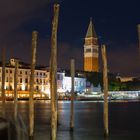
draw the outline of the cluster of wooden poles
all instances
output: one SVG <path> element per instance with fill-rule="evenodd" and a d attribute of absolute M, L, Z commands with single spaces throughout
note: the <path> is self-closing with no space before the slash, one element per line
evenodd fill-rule
<path fill-rule="evenodd" d="M 58 26 L 59 8 L 59 4 L 54 4 L 54 14 L 52 24 L 52 28 L 51 45 L 51 49 L 50 68 L 50 82 L 51 102 L 51 140 L 56 140 L 57 138 L 57 134 L 58 114 L 58 110 L 57 91 L 57 30 Z M 32 35 L 32 52 L 31 67 L 30 84 L 30 88 L 29 107 L 29 139 L 32 140 L 34 135 L 34 101 L 33 97 L 34 89 L 34 75 L 36 62 L 36 58 L 37 40 L 38 32 L 33 30 Z M 105 45 L 103 45 L 102 48 L 101 52 L 102 50 L 103 69 L 103 73 L 104 93 L 104 124 L 105 136 L 108 136 L 109 132 L 108 127 L 108 98 L 107 100 L 108 94 L 108 85 L 107 68 L 106 49 Z M 75 63 L 74 59 L 71 59 L 71 75 L 72 81 L 71 79 L 72 84 L 71 95 L 71 101 L 70 120 L 70 130 L 73 131 L 74 127 L 74 87 L 75 67 Z M 5 49 L 3 49 L 2 56 L 2 109 L 3 117 L 5 117 L 5 68 Z M 17 59 L 15 66 L 14 81 L 14 114 L 15 122 L 17 119 L 17 107 L 18 109 L 17 102 L 18 102 L 17 97 L 17 89 L 18 75 L 18 71 L 19 63 Z"/>

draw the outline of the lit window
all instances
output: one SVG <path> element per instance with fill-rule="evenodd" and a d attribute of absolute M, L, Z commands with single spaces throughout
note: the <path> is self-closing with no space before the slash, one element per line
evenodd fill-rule
<path fill-rule="evenodd" d="M 6 73 L 8 73 L 8 70 L 6 70 Z"/>
<path fill-rule="evenodd" d="M 6 86 L 6 90 L 10 89 L 8 88 L 10 87 Z"/>
<path fill-rule="evenodd" d="M 36 90 L 39 90 L 39 88 L 40 87 L 36 86 Z"/>
<path fill-rule="evenodd" d="M 25 91 L 29 90 L 28 89 L 27 84 L 25 87 Z"/>
<path fill-rule="evenodd" d="M 28 79 L 26 77 L 25 82 L 26 83 L 28 83 Z"/>
<path fill-rule="evenodd" d="M 10 82 L 14 81 L 12 79 L 14 78 L 10 77 Z"/>
<path fill-rule="evenodd" d="M 98 53 L 98 50 L 97 49 L 93 49 L 93 52 Z"/>
<path fill-rule="evenodd" d="M 9 89 L 12 90 L 12 86 L 10 85 Z"/>
<path fill-rule="evenodd" d="M 22 87 L 20 85 L 19 90 L 22 90 Z"/>
<path fill-rule="evenodd" d="M 78 82 L 79 81 L 75 81 L 75 86 L 77 86 Z"/>
<path fill-rule="evenodd" d="M 91 52 L 91 49 L 86 49 L 87 54 L 89 52 Z"/>
<path fill-rule="evenodd" d="M 8 82 L 8 77 L 6 77 L 6 82 Z"/>
<path fill-rule="evenodd" d="M 12 73 L 12 70 L 10 70 L 10 73 Z"/>

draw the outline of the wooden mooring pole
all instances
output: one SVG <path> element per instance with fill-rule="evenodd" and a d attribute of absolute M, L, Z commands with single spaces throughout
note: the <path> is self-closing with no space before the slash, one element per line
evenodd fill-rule
<path fill-rule="evenodd" d="M 108 122 L 108 75 L 107 62 L 106 47 L 105 45 L 102 45 L 101 50 L 102 54 L 103 68 L 103 85 L 104 99 L 104 116 L 103 114 L 104 120 L 104 136 L 107 137 L 108 137 L 109 133 Z"/>
<path fill-rule="evenodd" d="M 15 65 L 14 78 L 14 118 L 16 122 L 17 120 L 17 114 L 18 110 L 17 112 L 18 108 L 18 97 L 17 90 L 18 76 L 18 60 L 16 60 Z"/>
<path fill-rule="evenodd" d="M 58 25 L 59 9 L 59 4 L 54 4 L 54 15 L 52 23 L 52 28 L 51 45 L 51 51 L 50 68 L 50 84 L 51 100 L 51 140 L 56 140 L 57 138 L 57 31 Z"/>
<path fill-rule="evenodd" d="M 138 37 L 138 47 L 139 49 L 138 48 L 139 52 L 139 59 L 140 57 L 140 24 L 137 25 Z"/>
<path fill-rule="evenodd" d="M 37 31 L 33 31 L 32 34 L 32 53 L 31 68 L 30 83 L 30 90 L 29 105 L 29 136 L 30 140 L 34 139 L 33 138 L 34 132 L 34 101 L 33 97 L 34 93 L 34 77 L 35 69 L 36 61 L 36 57 L 37 41 L 37 37 L 38 33 Z"/>
<path fill-rule="evenodd" d="M 16 132 L 16 139 L 19 140 L 21 139 L 20 134 L 20 129 L 18 119 L 18 95 L 17 91 L 18 77 L 18 73 L 19 61 L 17 60 L 16 59 L 15 64 L 14 79 L 14 117 Z"/>
<path fill-rule="evenodd" d="M 5 52 L 6 54 L 5 48 L 2 48 L 2 91 L 1 89 L 2 95 L 2 115 L 4 119 L 5 117 L 5 111 L 6 113 L 5 106 L 5 102 L 6 98 L 5 93 Z"/>
<path fill-rule="evenodd" d="M 71 102 L 70 115 L 70 130 L 73 131 L 74 127 L 74 95 L 75 97 L 74 93 L 75 95 L 74 90 L 74 84 L 75 70 L 75 60 L 73 59 L 71 59 Z"/>

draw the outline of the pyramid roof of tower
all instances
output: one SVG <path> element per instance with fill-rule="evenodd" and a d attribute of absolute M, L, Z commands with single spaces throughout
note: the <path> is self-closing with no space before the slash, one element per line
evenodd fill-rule
<path fill-rule="evenodd" d="M 94 37 L 92 38 L 97 38 L 97 34 L 96 34 L 92 20 L 92 19 L 91 17 L 90 21 L 87 32 L 86 37 L 87 38 Z"/>

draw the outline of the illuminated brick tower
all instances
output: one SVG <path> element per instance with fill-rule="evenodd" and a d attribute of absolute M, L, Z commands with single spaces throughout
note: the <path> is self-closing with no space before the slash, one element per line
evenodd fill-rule
<path fill-rule="evenodd" d="M 92 24 L 92 19 L 90 19 L 90 22 L 87 32 L 85 39 L 84 50 L 84 71 L 94 72 L 98 72 L 99 70 L 99 64 L 98 60 L 99 52 L 98 48 L 99 50 L 98 39 L 96 33 L 94 29 L 93 22 Z"/>

